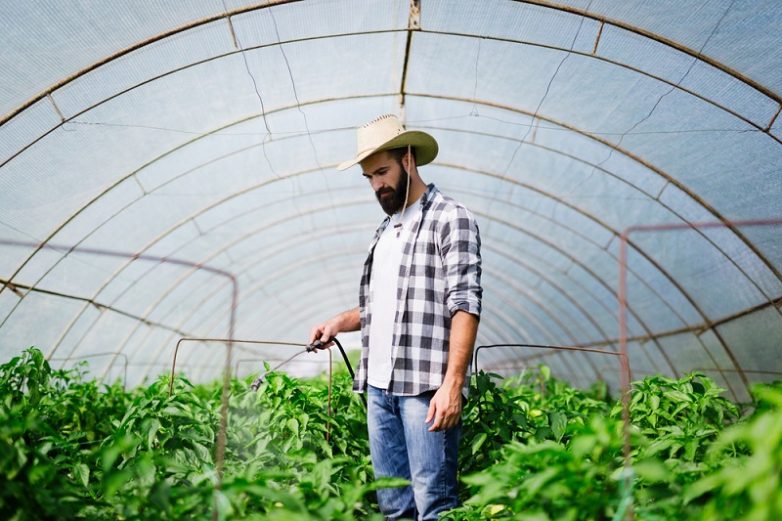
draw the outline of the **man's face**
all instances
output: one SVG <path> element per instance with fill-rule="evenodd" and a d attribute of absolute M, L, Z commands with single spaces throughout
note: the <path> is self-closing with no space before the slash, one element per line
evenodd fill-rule
<path fill-rule="evenodd" d="M 382 151 L 369 156 L 360 163 L 364 177 L 368 179 L 379 203 L 386 214 L 391 215 L 399 211 L 404 206 L 408 180 L 408 175 L 400 163 L 393 155 L 386 151 Z"/>

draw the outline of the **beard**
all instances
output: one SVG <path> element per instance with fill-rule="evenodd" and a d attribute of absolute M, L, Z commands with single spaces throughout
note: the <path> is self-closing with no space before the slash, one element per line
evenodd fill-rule
<path fill-rule="evenodd" d="M 393 188 L 384 188 L 375 193 L 379 203 L 386 214 L 390 216 L 399 211 L 404 206 L 408 180 L 408 173 L 402 168 L 400 168 L 401 172 L 397 186 Z"/>

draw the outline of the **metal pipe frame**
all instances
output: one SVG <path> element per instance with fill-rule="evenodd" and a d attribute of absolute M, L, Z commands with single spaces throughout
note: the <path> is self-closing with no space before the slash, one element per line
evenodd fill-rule
<path fill-rule="evenodd" d="M 579 352 L 604 354 L 614 356 L 622 356 L 620 352 L 592 348 L 579 345 L 563 346 L 539 344 L 510 344 L 505 343 L 501 344 L 478 345 L 475 349 L 473 359 L 474 372 L 479 372 L 478 360 L 478 356 L 481 349 L 486 349 L 502 347 L 518 347 L 525 348 L 546 349 Z"/>
<path fill-rule="evenodd" d="M 601 224 L 602 224 L 602 223 L 601 222 Z"/>
<path fill-rule="evenodd" d="M 697 59 L 701 59 L 700 53 L 697 53 L 699 54 L 695 56 L 696 58 Z M 602 31 L 602 26 L 605 22 L 605 20 L 601 20 L 601 29 Z M 230 15 L 226 15 L 228 16 L 228 20 L 230 21 Z M 402 89 L 402 95 L 404 95 L 404 89 Z M 411 34 L 408 30 L 408 35 L 411 36 Z M 771 124 L 767 125 L 770 129 Z M 406 58 L 405 62 L 407 62 L 407 56 L 406 54 Z M 585 11 L 582 15 L 586 15 Z M 409 48 L 409 43 L 411 42 L 408 42 L 408 50 Z M 540 6 L 540 3 L 535 4 Z M 597 46 L 597 42 L 596 41 L 596 45 L 595 48 Z M 281 45 L 281 41 L 279 44 Z"/>

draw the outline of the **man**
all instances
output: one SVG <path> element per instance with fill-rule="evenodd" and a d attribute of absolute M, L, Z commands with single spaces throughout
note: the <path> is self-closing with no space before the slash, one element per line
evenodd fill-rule
<path fill-rule="evenodd" d="M 370 451 L 376 476 L 402 477 L 413 482 L 411 487 L 378 490 L 380 510 L 389 519 L 414 518 L 422 520 L 437 519 L 438 513 L 457 506 L 457 455 L 461 427 L 462 393 L 467 384 L 466 375 L 477 331 L 481 306 L 481 259 L 478 227 L 472 214 L 465 207 L 423 182 L 416 167 L 433 161 L 439 149 L 433 137 L 421 131 L 406 131 L 395 116 L 383 116 L 357 129 L 358 157 L 337 166 L 340 171 L 359 163 L 387 218 L 380 224 L 370 245 L 359 288 L 359 306 L 312 328 L 309 342 L 324 342 L 341 332 L 361 330 L 363 348 L 354 386 L 356 392 L 367 392 Z"/>

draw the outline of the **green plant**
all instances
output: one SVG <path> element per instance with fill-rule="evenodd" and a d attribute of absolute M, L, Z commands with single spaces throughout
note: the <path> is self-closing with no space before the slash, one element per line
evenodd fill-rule
<path fill-rule="evenodd" d="M 710 521 L 726 519 L 734 519 L 750 521 L 760 521 L 782 519 L 782 385 L 778 383 L 773 385 L 759 385 L 753 391 L 757 407 L 755 413 L 745 421 L 739 423 L 723 431 L 716 442 L 709 447 L 707 459 L 717 467 L 715 471 L 706 475 L 689 487 L 685 494 L 685 501 L 706 500 L 701 518 Z"/>
<path fill-rule="evenodd" d="M 39 350 L 31 348 L 0 367 L 0 518 L 20 521 L 59 518 L 102 520 L 127 519 L 210 519 L 215 510 L 219 519 L 332 520 L 380 519 L 373 491 L 380 487 L 404 485 L 401 480 L 374 480 L 368 454 L 365 412 L 345 372 L 335 373 L 330 401 L 326 379 L 299 380 L 281 373 L 268 373 L 257 393 L 249 390 L 249 379 L 231 381 L 230 409 L 222 484 L 219 488 L 215 455 L 222 384 L 196 385 L 177 377 L 170 397 L 167 377 L 127 392 L 117 385 L 102 385 L 84 379 L 82 366 L 66 371 L 53 371 Z M 611 400 L 604 385 L 583 391 L 552 377 L 546 367 L 508 379 L 480 372 L 471 379 L 471 396 L 464 410 L 460 468 L 465 504 L 444 515 L 446 519 L 621 519 L 631 499 L 637 520 L 719 519 L 772 520 L 782 517 L 780 481 L 782 434 L 782 385 L 759 386 L 753 415 L 738 422 L 738 408 L 720 395 L 721 391 L 708 377 L 695 373 L 676 379 L 653 376 L 634 383 L 631 397 L 632 473 L 625 479 L 620 403 Z"/>

